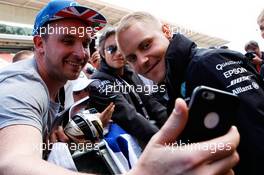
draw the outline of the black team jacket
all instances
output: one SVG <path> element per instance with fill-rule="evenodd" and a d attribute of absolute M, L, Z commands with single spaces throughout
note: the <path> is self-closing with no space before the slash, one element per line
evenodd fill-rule
<path fill-rule="evenodd" d="M 263 82 L 253 67 L 248 62 L 248 61 L 244 55 L 238 52 L 224 49 L 200 49 L 196 47 L 195 43 L 191 41 L 182 35 L 175 34 L 168 48 L 166 55 L 166 83 L 169 98 L 168 111 L 170 114 L 173 108 L 175 99 L 178 97 L 190 97 L 193 90 L 196 86 L 203 85 L 231 92 L 238 95 L 241 103 L 236 118 L 236 125 L 238 128 L 241 138 L 238 150 L 240 157 L 240 162 L 235 169 L 237 174 L 258 174 L 263 172 L 264 158 L 264 99 Z"/>

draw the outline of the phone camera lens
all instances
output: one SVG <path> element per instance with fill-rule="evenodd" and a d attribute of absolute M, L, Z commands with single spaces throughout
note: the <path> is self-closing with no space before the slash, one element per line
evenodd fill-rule
<path fill-rule="evenodd" d="M 204 126 L 208 129 L 212 129 L 216 127 L 217 127 L 218 123 L 219 125 L 220 118 L 218 114 L 214 112 L 209 112 L 211 113 L 208 113 L 204 119 Z"/>
<path fill-rule="evenodd" d="M 204 99 L 211 100 L 215 99 L 215 94 L 211 92 L 206 91 L 202 93 L 202 96 Z"/>

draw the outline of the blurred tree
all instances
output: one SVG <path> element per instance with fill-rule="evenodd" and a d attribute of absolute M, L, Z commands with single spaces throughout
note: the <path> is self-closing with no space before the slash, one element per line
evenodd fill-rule
<path fill-rule="evenodd" d="M 23 35 L 31 36 L 32 34 L 32 30 L 31 28 L 21 27 L 11 26 L 3 24 L 0 24 L 0 33 L 5 34 Z"/>

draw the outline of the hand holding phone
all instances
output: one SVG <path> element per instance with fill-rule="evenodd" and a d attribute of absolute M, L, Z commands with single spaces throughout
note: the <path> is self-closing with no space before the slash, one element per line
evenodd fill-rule
<path fill-rule="evenodd" d="M 223 135 L 227 133 L 231 126 L 235 124 L 235 120 L 237 111 L 239 105 L 239 101 L 238 96 L 228 92 L 208 87 L 204 86 L 198 86 L 193 91 L 189 105 L 189 118 L 185 128 L 182 133 L 180 137 L 181 142 L 188 143 L 198 142 L 207 140 L 215 138 Z"/>

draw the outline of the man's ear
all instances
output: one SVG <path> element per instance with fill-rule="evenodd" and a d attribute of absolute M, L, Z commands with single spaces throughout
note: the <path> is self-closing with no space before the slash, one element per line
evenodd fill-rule
<path fill-rule="evenodd" d="M 170 28 L 171 27 L 167 24 L 163 24 L 162 27 L 162 32 L 164 33 L 165 37 L 169 39 L 169 40 L 172 39 L 172 34 Z"/>
<path fill-rule="evenodd" d="M 35 52 L 39 54 L 44 54 L 44 50 L 43 46 L 44 48 L 43 43 L 43 39 L 38 35 L 37 35 L 33 37 L 34 47 L 35 45 Z"/>

